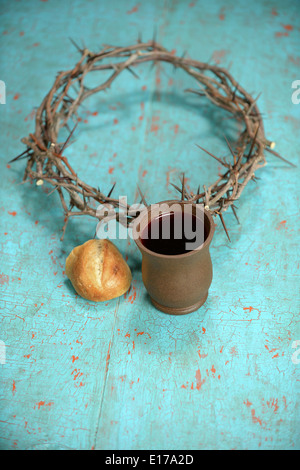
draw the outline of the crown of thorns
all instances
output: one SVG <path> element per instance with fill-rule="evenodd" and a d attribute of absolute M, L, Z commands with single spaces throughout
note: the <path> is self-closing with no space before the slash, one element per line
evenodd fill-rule
<path fill-rule="evenodd" d="M 35 131 L 21 141 L 28 147 L 23 153 L 11 161 L 15 161 L 22 157 L 28 159 L 23 180 L 35 180 L 38 186 L 46 182 L 54 187 L 53 192 L 58 192 L 64 212 L 64 223 L 61 240 L 63 239 L 69 218 L 76 215 L 88 215 L 99 219 L 103 218 L 91 203 L 110 204 L 116 208 L 120 207 L 119 199 L 111 197 L 115 183 L 106 196 L 99 188 L 93 187 L 81 180 L 64 155 L 64 150 L 71 144 L 70 140 L 79 121 L 77 109 L 89 96 L 109 88 L 114 80 L 125 70 L 138 77 L 134 70 L 140 63 L 149 62 L 156 64 L 161 61 L 170 63 L 173 67 L 182 69 L 195 79 L 199 89 L 184 90 L 207 98 L 214 104 L 230 113 L 245 125 L 234 145 L 225 139 L 231 155 L 230 162 L 213 154 L 198 145 L 199 148 L 222 165 L 223 172 L 214 183 L 207 187 L 203 184 L 203 191 L 199 186 L 196 192 L 186 188 L 184 173 L 178 186 L 171 183 L 180 195 L 179 199 L 202 205 L 214 215 L 219 217 L 229 239 L 229 235 L 222 213 L 230 206 L 238 222 L 235 203 L 250 180 L 255 180 L 255 171 L 266 165 L 265 150 L 289 163 L 273 150 L 275 143 L 266 139 L 262 117 L 257 106 L 257 100 L 244 90 L 225 68 L 194 60 L 185 56 L 179 57 L 167 50 L 155 41 L 142 42 L 126 47 L 105 46 L 102 50 L 94 53 L 85 48 L 81 48 L 72 40 L 82 56 L 73 69 L 59 72 L 52 87 L 37 110 L 35 120 Z M 84 83 L 87 74 L 95 71 L 111 71 L 110 77 L 94 88 L 87 88 Z M 58 141 L 59 130 L 65 127 L 70 131 L 67 139 L 63 144 Z M 128 204 L 125 221 L 128 226 L 138 214 L 130 212 Z M 70 87 L 76 90 L 76 97 L 70 95 Z M 139 187 L 142 203 L 148 205 Z M 76 122 L 71 131 L 69 121 Z"/>

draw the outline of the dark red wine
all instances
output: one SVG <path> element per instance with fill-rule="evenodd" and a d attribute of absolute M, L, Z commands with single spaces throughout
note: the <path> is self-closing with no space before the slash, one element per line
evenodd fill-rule
<path fill-rule="evenodd" d="M 143 245 L 149 250 L 160 254 L 169 255 L 174 255 L 183 254 L 193 250 L 200 246 L 205 241 L 205 228 L 202 221 L 193 214 L 181 212 L 169 213 L 163 214 L 157 217 L 150 222 L 141 233 L 141 240 Z"/>

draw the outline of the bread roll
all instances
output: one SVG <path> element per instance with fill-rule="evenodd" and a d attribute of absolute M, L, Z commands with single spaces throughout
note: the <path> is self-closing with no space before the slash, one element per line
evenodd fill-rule
<path fill-rule="evenodd" d="M 126 292 L 129 288 L 131 283 L 132 277 L 130 269 L 117 248 L 112 242 L 106 239 L 100 240 L 94 239 L 74 248 L 67 258 L 66 263 L 66 273 L 77 293 L 84 298 L 95 302 L 106 301 L 120 296 Z"/>

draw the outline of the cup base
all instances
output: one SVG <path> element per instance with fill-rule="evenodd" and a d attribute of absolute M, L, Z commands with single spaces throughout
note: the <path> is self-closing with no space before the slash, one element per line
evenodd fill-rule
<path fill-rule="evenodd" d="M 173 315 L 184 315 L 193 312 L 198 309 L 204 304 L 207 299 L 208 295 L 208 291 L 207 294 L 198 302 L 189 307 L 181 308 L 168 307 L 160 304 L 153 299 L 151 297 L 151 300 L 156 309 L 157 309 L 165 313 Z"/>

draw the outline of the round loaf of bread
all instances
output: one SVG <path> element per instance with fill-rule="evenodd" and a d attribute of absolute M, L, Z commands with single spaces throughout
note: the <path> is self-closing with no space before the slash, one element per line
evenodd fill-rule
<path fill-rule="evenodd" d="M 106 301 L 120 296 L 128 290 L 131 284 L 132 277 L 130 269 L 116 246 L 110 241 L 106 239 L 100 240 L 93 239 L 86 242 L 82 245 L 75 247 L 67 258 L 66 263 L 66 273 L 77 293 L 84 298 L 95 302 Z"/>

